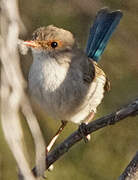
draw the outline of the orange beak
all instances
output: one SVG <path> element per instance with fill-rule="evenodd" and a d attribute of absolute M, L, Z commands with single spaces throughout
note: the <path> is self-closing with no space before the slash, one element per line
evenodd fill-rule
<path fill-rule="evenodd" d="M 24 41 L 24 45 L 34 48 L 38 47 L 39 45 L 34 41 Z"/>

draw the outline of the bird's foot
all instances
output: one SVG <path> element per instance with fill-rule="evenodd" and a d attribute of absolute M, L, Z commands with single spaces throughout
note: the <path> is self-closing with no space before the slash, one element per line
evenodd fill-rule
<path fill-rule="evenodd" d="M 86 124 L 85 123 L 81 123 L 81 125 L 80 125 L 78 130 L 80 135 L 84 140 L 85 144 L 86 143 L 91 140 L 90 139 L 90 137 L 91 139 L 90 134 L 86 135 L 87 129 L 86 128 Z"/>
<path fill-rule="evenodd" d="M 54 167 L 53 163 L 52 165 L 49 166 L 48 170 L 49 172 L 53 171 Z"/>

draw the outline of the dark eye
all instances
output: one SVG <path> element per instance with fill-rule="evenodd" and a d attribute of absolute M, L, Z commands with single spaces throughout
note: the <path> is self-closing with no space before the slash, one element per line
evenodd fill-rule
<path fill-rule="evenodd" d="M 56 48 L 58 45 L 58 43 L 56 42 L 52 42 L 51 45 L 52 48 Z"/>

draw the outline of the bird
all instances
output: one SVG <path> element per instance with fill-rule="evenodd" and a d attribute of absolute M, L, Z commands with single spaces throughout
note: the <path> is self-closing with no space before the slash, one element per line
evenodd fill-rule
<path fill-rule="evenodd" d="M 30 68 L 29 73 L 28 79 L 29 83 L 29 91 L 31 96 L 37 100 L 51 118 L 56 120 L 60 120 L 62 123 L 60 127 L 56 133 L 48 147 L 48 151 L 50 150 L 53 144 L 61 132 L 69 121 L 79 125 L 81 127 L 82 127 L 93 119 L 98 107 L 102 100 L 104 96 L 105 92 L 109 90 L 109 81 L 106 75 L 103 71 L 98 64 L 98 62 L 112 34 L 118 25 L 123 14 L 120 10 L 111 11 L 107 8 L 103 8 L 98 11 L 93 24 L 90 28 L 90 31 L 85 52 L 79 48 L 74 36 L 70 31 L 51 25 L 44 27 L 37 28 L 32 35 L 32 39 L 28 41 L 23 41 L 26 46 L 31 48 L 33 57 L 33 62 Z M 83 128 L 80 128 L 80 132 L 83 133 Z"/>

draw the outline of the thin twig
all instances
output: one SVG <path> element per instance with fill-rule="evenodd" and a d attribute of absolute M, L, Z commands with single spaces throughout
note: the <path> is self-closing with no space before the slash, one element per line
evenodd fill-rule
<path fill-rule="evenodd" d="M 138 115 L 138 97 L 137 99 L 133 101 L 129 104 L 124 106 L 118 110 L 110 114 L 96 120 L 88 124 L 85 129 L 84 134 L 86 136 L 91 133 L 92 133 L 97 130 L 109 125 L 113 125 L 118 122 L 130 116 L 134 116 Z M 47 167 L 45 168 L 48 169 L 48 167 L 56 161 L 64 154 L 75 144 L 79 141 L 82 140 L 82 137 L 78 130 L 73 133 L 52 151 L 53 152 L 48 153 L 46 160 Z M 32 170 L 33 173 L 36 177 L 36 169 L 35 166 Z"/>
<path fill-rule="evenodd" d="M 135 155 L 127 167 L 121 175 L 118 180 L 138 180 L 138 150 Z"/>

